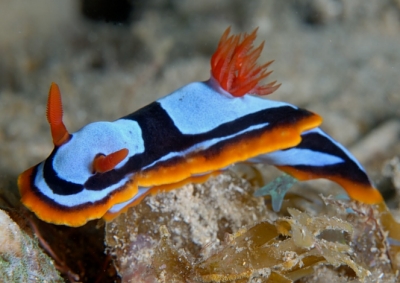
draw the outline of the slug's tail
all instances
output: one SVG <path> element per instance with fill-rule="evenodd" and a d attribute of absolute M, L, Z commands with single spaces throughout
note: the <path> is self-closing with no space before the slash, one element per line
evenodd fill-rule
<path fill-rule="evenodd" d="M 239 97 L 248 93 L 252 94 L 265 95 L 272 93 L 281 86 L 274 81 L 264 85 L 260 84 L 262 80 L 273 72 L 268 70 L 268 66 L 274 61 L 270 61 L 262 65 L 257 65 L 256 61 L 259 57 L 264 45 L 264 41 L 255 49 L 253 43 L 256 37 L 257 27 L 252 33 L 243 35 L 239 34 L 230 36 L 230 26 L 224 33 L 221 38 L 217 48 L 211 59 L 211 72 L 214 79 L 219 82 L 221 87 L 235 97 Z"/>
<path fill-rule="evenodd" d="M 378 204 L 384 201 L 382 196 L 378 190 L 373 186 L 364 169 L 351 153 L 344 148 L 344 147 L 318 128 L 313 129 L 302 133 L 301 138 L 301 142 L 295 147 L 277 151 L 257 157 L 261 161 L 272 165 L 301 181 L 323 178 L 335 182 L 343 187 L 351 198 L 367 204 Z"/>

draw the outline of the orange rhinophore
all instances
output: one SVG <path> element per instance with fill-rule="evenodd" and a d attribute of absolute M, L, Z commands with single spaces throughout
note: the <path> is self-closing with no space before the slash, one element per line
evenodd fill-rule
<path fill-rule="evenodd" d="M 125 159 L 129 152 L 128 149 L 124 148 L 122 149 L 107 155 L 104 155 L 100 154 L 96 156 L 93 162 L 93 171 L 99 173 L 104 173 L 113 169 L 121 162 Z"/>
<path fill-rule="evenodd" d="M 48 98 L 47 111 L 47 119 L 50 125 L 51 131 L 52 136 L 54 145 L 59 146 L 66 142 L 70 136 L 64 124 L 62 119 L 63 113 L 61 96 L 59 88 L 57 84 L 52 83 L 50 89 Z"/>

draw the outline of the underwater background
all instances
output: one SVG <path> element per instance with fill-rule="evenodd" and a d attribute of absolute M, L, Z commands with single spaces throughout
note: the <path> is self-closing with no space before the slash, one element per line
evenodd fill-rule
<path fill-rule="evenodd" d="M 131 1 L 56 1 L 46 0 L 24 1 L 0 0 L 0 206 L 9 216 L 0 217 L 3 242 L 10 250 L 0 248 L 0 273 L 15 270 L 10 280 L 33 283 L 36 278 L 49 281 L 108 282 L 271 282 L 260 278 L 272 278 L 267 268 L 278 264 L 271 259 L 259 260 L 257 267 L 245 268 L 231 277 L 223 277 L 227 270 L 218 270 L 211 276 L 211 267 L 215 268 L 214 258 L 228 254 L 234 257 L 225 247 L 244 233 L 250 237 L 259 237 L 253 230 L 239 230 L 254 226 L 268 230 L 289 228 L 302 227 L 302 216 L 342 232 L 352 239 L 342 239 L 332 235 L 336 242 L 345 241 L 355 251 L 374 248 L 381 252 L 356 256 L 345 247 L 333 247 L 328 253 L 311 256 L 324 258 L 325 262 L 311 272 L 288 278 L 305 282 L 326 282 L 328 275 L 331 282 L 349 282 L 364 277 L 371 282 L 396 282 L 396 276 L 390 274 L 390 259 L 383 260 L 386 248 L 378 227 L 360 225 L 368 213 L 362 209 L 350 218 L 345 214 L 349 209 L 358 210 L 353 206 L 341 206 L 331 200 L 327 201 L 329 208 L 324 207 L 318 193 L 340 192 L 340 188 L 322 180 L 298 185 L 292 190 L 304 190 L 304 194 L 315 195 L 314 203 L 306 205 L 295 197 L 280 215 L 273 213 L 262 198 L 252 197 L 257 185 L 246 181 L 244 169 L 238 168 L 239 173 L 227 173 L 202 185 L 188 185 L 183 189 L 151 197 L 128 213 L 107 224 L 100 221 L 78 229 L 49 225 L 38 220 L 19 204 L 16 179 L 22 171 L 46 158 L 53 146 L 45 114 L 48 91 L 51 81 L 59 84 L 63 96 L 64 122 L 71 133 L 91 122 L 103 120 L 112 121 L 132 112 L 190 82 L 207 80 L 210 75 L 210 59 L 224 30 L 230 25 L 234 33 L 249 32 L 258 27 L 257 43 L 266 40 L 260 62 L 275 60 L 271 68 L 275 71 L 270 77 L 282 84 L 278 91 L 267 97 L 304 107 L 321 115 L 325 119 L 321 128 L 347 147 L 365 167 L 371 178 L 384 195 L 395 216 L 400 214 L 398 210 L 400 185 L 400 2 L 395 0 L 368 1 L 321 0 L 189 1 L 167 0 Z M 286 259 L 296 267 L 303 258 L 298 246 L 310 252 L 308 244 L 296 242 Z M 310 224 L 310 240 L 322 245 L 320 239 L 329 232 Z M 45 249 L 58 268 L 58 275 L 32 235 L 51 246 L 54 254 Z M 288 282 L 285 268 L 280 265 L 277 282 Z M 266 172 L 263 177 L 267 182 L 277 173 L 268 167 L 258 169 Z M 374 231 L 376 238 L 372 244 L 362 237 L 364 231 Z M 327 259 L 340 249 L 346 254 L 335 261 Z M 239 257 L 224 265 L 234 268 L 243 258 Z M 23 248 L 28 246 L 36 252 L 35 256 L 26 255 Z M 286 208 L 291 205 L 309 214 L 301 214 Z M 347 222 L 329 223 L 332 216 Z M 304 261 L 305 267 L 314 266 L 313 262 Z M 18 238 L 18 244 L 7 239 Z M 283 216 L 291 216 L 287 223 Z M 275 224 L 259 224 L 268 221 Z"/>

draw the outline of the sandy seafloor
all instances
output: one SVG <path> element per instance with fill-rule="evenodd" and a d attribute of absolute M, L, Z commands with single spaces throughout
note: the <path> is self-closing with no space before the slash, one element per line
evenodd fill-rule
<path fill-rule="evenodd" d="M 388 203 L 395 208 L 397 204 L 394 180 L 388 171 L 387 162 L 400 154 L 400 2 L 395 0 L 367 1 L 360 0 L 344 1 L 337 0 L 271 1 L 190 1 L 164 0 L 144 1 L 134 13 L 134 18 L 129 25 L 113 25 L 89 21 L 82 17 L 78 1 L 56 1 L 46 0 L 24 1 L 0 0 L 0 183 L 5 191 L 15 189 L 16 178 L 20 172 L 44 159 L 53 149 L 45 114 L 48 89 L 52 81 L 58 83 L 63 96 L 64 120 L 69 131 L 73 132 L 93 121 L 117 119 L 190 82 L 209 79 L 209 60 L 223 31 L 230 25 L 234 32 L 249 32 L 259 26 L 257 42 L 266 41 L 260 62 L 274 59 L 272 79 L 282 83 L 280 89 L 268 98 L 286 101 L 319 113 L 324 118 L 323 129 L 350 149 L 363 164 L 372 178 L 389 197 Z"/>

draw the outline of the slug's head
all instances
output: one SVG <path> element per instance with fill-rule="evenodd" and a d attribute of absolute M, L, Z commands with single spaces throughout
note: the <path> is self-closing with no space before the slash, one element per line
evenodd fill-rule
<path fill-rule="evenodd" d="M 47 106 L 47 119 L 50 126 L 53 142 L 56 149 L 68 143 L 72 136 L 67 130 L 62 119 L 63 113 L 61 96 L 58 84 L 52 83 L 50 88 Z M 101 152 L 94 156 L 91 165 L 93 173 L 104 173 L 113 169 L 127 156 L 129 151 L 126 147 L 106 155 Z M 83 135 L 81 142 L 82 145 L 80 150 L 86 152 L 93 151 L 93 147 L 87 148 L 82 148 L 88 142 L 82 142 L 86 139 L 94 140 L 94 146 L 99 148 L 100 152 L 102 147 L 104 145 L 107 152 L 108 144 L 108 138 L 105 133 L 97 137 L 90 136 L 93 132 L 84 128 L 79 135 Z M 84 152 L 74 152 L 73 155 L 77 156 Z M 66 156 L 61 156 L 60 159 L 66 159 Z M 101 128 L 101 126 L 97 125 L 97 127 Z M 71 148 L 72 152 L 74 147 Z"/>
<path fill-rule="evenodd" d="M 229 93 L 233 96 L 238 97 L 248 94 L 266 95 L 271 93 L 278 89 L 280 84 L 276 85 L 276 81 L 262 85 L 261 81 L 273 72 L 268 70 L 268 67 L 273 61 L 268 62 L 262 65 L 257 65 L 257 61 L 262 51 L 264 45 L 264 41 L 256 48 L 253 47 L 253 43 L 256 37 L 257 28 L 251 34 L 237 35 L 230 35 L 230 26 L 224 33 L 221 38 L 217 48 L 211 59 L 211 73 L 213 78 L 219 83 L 220 87 Z"/>
<path fill-rule="evenodd" d="M 50 88 L 47 107 L 47 119 L 50 125 L 51 133 L 54 145 L 54 149 L 47 159 L 19 175 L 18 183 L 23 203 L 40 218 L 48 222 L 73 226 L 84 225 L 88 220 L 102 217 L 110 207 L 116 203 L 124 201 L 136 193 L 138 187 L 133 184 L 132 176 L 127 174 L 124 166 L 129 166 L 129 158 L 142 151 L 143 145 L 140 128 L 136 122 L 131 120 L 118 120 L 114 122 L 98 122 L 90 124 L 71 135 L 67 130 L 62 119 L 63 114 L 60 91 L 57 85 L 53 83 Z"/>

